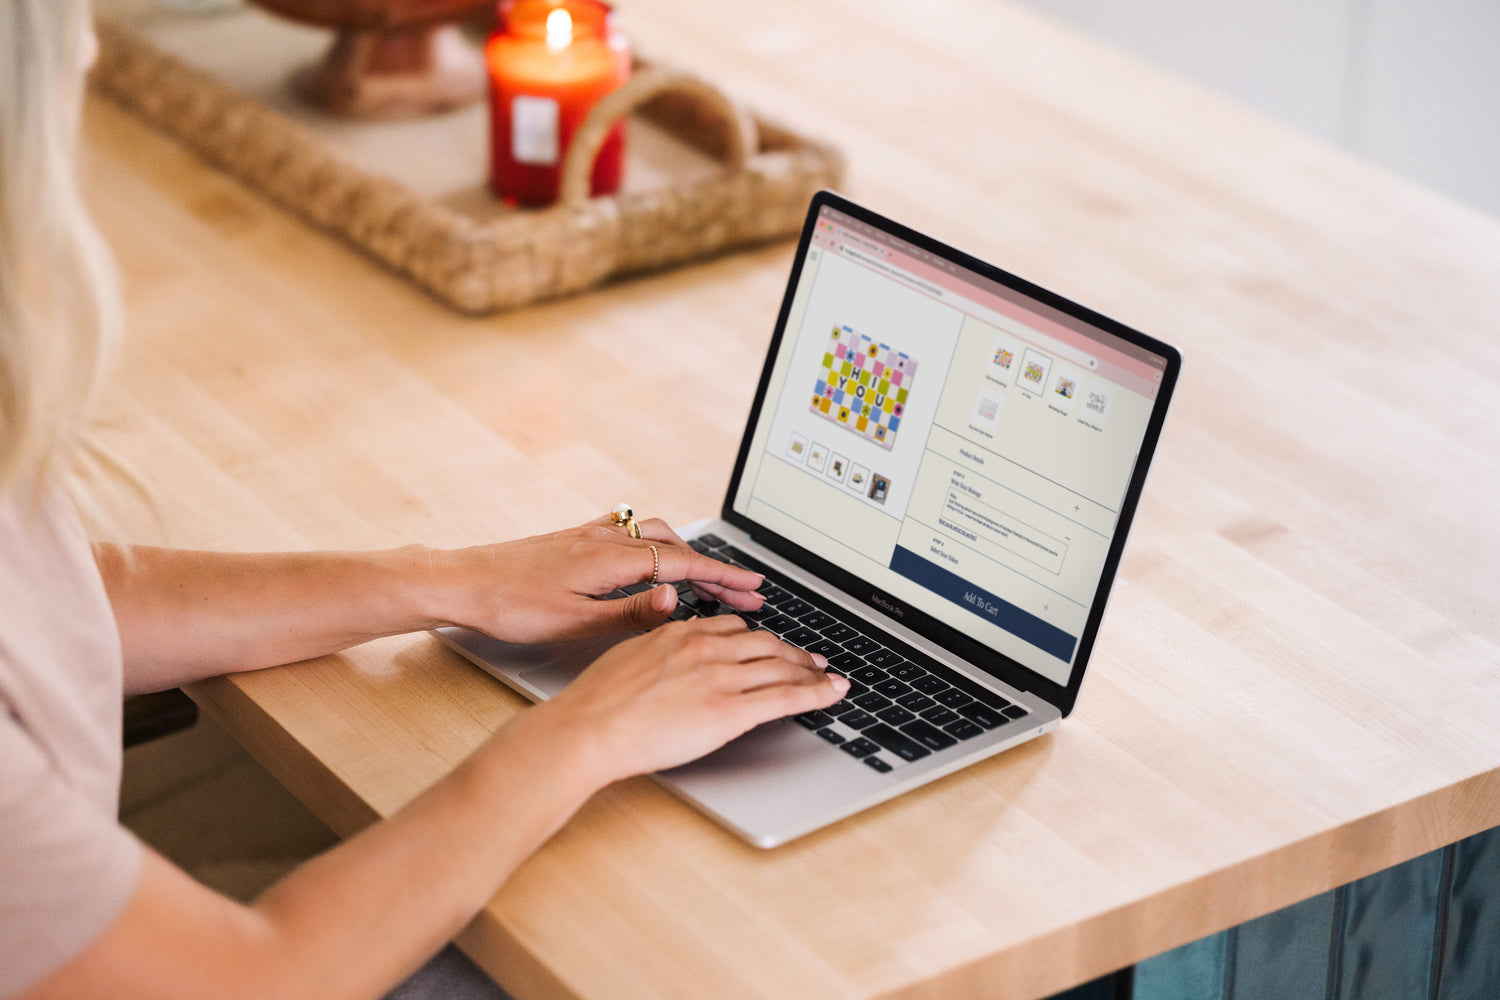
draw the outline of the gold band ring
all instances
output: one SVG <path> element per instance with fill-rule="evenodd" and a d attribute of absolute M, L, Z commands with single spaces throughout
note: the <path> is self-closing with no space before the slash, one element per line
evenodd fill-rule
<path fill-rule="evenodd" d="M 627 535 L 634 539 L 642 538 L 642 532 L 640 527 L 633 517 L 633 511 L 630 505 L 622 502 L 616 505 L 609 515 L 611 522 L 615 525 L 625 528 Z"/>
<path fill-rule="evenodd" d="M 653 544 L 649 546 L 652 553 L 653 559 L 653 570 L 650 582 L 653 587 L 659 583 L 659 572 L 660 568 L 659 553 L 657 546 Z"/>

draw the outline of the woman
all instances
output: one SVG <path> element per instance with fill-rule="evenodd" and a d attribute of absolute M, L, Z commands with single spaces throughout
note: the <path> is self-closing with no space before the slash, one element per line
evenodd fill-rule
<path fill-rule="evenodd" d="M 73 187 L 73 161 L 84 74 L 92 38 L 83 0 L 7 0 L 0 4 L 0 899 L 0 997 L 379 997 L 463 928 L 513 870 L 599 788 L 617 779 L 686 762 L 768 719 L 829 705 L 848 689 L 821 659 L 749 630 L 735 617 L 666 625 L 613 647 L 557 699 L 525 711 L 401 812 L 299 868 L 247 907 L 216 895 L 131 838 L 116 822 L 121 693 L 166 688 L 218 673 L 299 661 L 380 636 L 456 622 L 514 641 L 536 641 L 660 625 L 675 607 L 676 591 L 667 584 L 621 601 L 592 598 L 651 577 L 656 546 L 662 580 L 685 580 L 740 611 L 759 607 L 758 575 L 703 558 L 656 520 L 635 540 L 607 521 L 515 542 L 442 553 L 413 547 L 380 553 L 231 555 L 88 544 L 64 482 L 93 456 L 85 430 L 88 407 L 106 365 L 118 307 L 110 263 Z"/>

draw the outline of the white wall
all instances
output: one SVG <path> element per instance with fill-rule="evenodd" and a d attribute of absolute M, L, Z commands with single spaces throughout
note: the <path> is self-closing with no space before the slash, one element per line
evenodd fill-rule
<path fill-rule="evenodd" d="M 1021 2 L 1181 73 L 1495 216 L 1500 216 L 1500 2 L 1493 0 L 1042 0 Z"/>

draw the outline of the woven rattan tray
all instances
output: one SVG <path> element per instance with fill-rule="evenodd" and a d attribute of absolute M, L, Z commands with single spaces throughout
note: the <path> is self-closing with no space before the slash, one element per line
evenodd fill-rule
<path fill-rule="evenodd" d="M 128 26 L 100 24 L 101 51 L 92 81 L 95 88 L 306 220 L 342 238 L 464 313 L 483 314 L 584 290 L 614 276 L 660 268 L 797 233 L 812 193 L 838 184 L 843 163 L 836 150 L 754 116 L 705 80 L 658 65 L 638 63 L 629 83 L 596 106 L 576 135 L 564 162 L 559 205 L 544 210 L 468 211 L 426 195 L 345 156 L 319 132 L 168 53 Z M 590 199 L 587 188 L 592 159 L 613 123 L 627 114 L 646 121 L 720 161 L 716 168 L 650 189 Z"/>

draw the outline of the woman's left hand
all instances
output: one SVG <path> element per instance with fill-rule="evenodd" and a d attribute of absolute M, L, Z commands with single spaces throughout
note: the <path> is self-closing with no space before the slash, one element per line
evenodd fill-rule
<path fill-rule="evenodd" d="M 755 611 L 764 600 L 755 590 L 762 582 L 762 575 L 722 563 L 692 550 L 663 520 L 651 519 L 639 522 L 643 537 L 634 540 L 606 517 L 574 528 L 498 544 L 428 553 L 445 603 L 440 616 L 444 621 L 473 628 L 508 642 L 534 643 L 561 641 L 614 632 L 647 630 L 666 621 L 678 604 L 674 582 L 687 580 L 701 599 L 720 601 L 737 611 Z M 636 595 L 615 599 L 600 599 L 617 589 L 651 580 L 654 568 L 660 585 Z"/>

